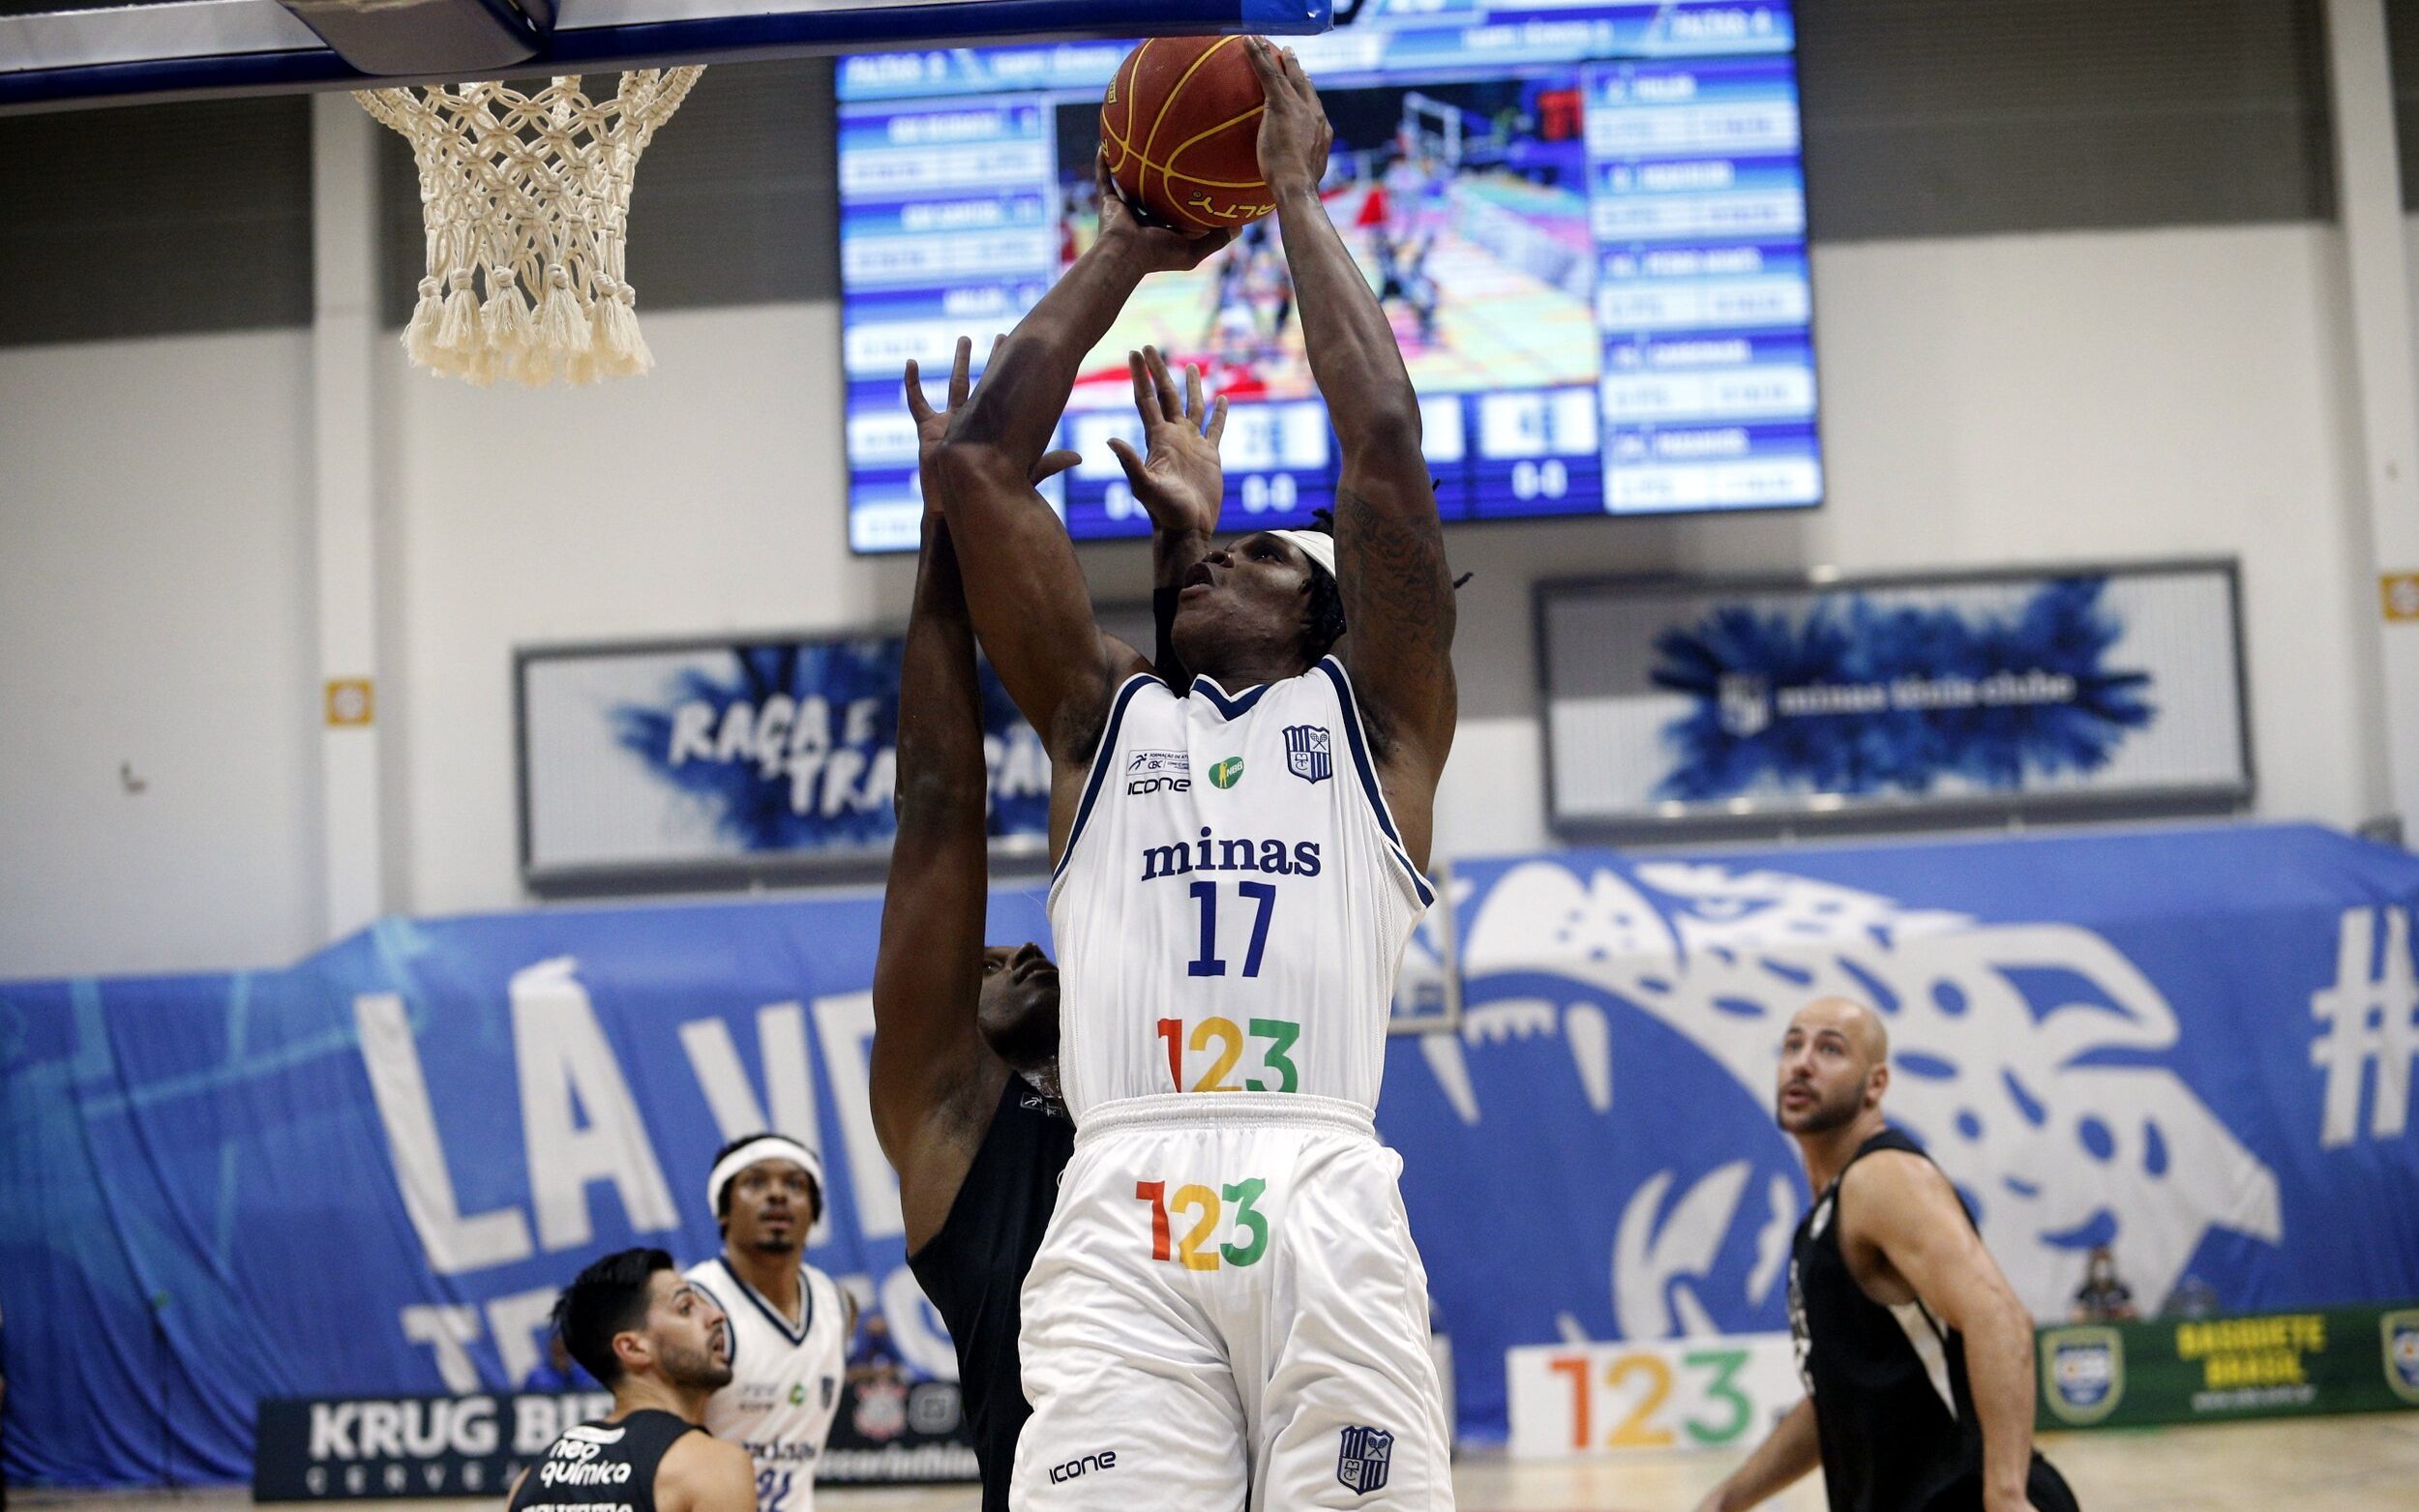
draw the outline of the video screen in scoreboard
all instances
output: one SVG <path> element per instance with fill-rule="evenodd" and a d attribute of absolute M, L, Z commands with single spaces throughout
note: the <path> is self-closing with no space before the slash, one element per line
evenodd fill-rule
<path fill-rule="evenodd" d="M 1482 0 L 1372 0 L 1354 27 L 1296 43 L 1336 131 L 1322 196 L 1393 327 L 1421 403 L 1425 450 L 1447 521 L 1810 506 L 1822 495 L 1792 12 L 1786 4 L 1487 4 Z M 937 377 L 961 333 L 974 337 L 977 361 L 1097 234 L 1093 170 L 1100 97 L 1130 43 L 1101 42 L 861 55 L 840 61 L 837 93 L 851 543 L 860 552 L 913 549 L 922 509 L 899 374 L 911 356 Z M 1149 533 L 1106 439 L 1139 439 L 1124 354 L 1148 342 L 1199 369 L 1232 407 L 1224 443 L 1227 529 L 1299 523 L 1331 499 L 1341 459 L 1308 366 L 1274 220 L 1255 225 L 1193 273 L 1150 278 L 1084 365 L 1058 440 L 1086 460 L 1044 489 L 1077 540 Z"/>

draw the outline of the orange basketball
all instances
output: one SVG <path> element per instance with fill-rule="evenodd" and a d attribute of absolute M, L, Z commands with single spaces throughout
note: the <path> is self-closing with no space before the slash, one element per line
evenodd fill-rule
<path fill-rule="evenodd" d="M 1101 106 L 1101 136 L 1111 174 L 1122 193 L 1163 222 L 1190 234 L 1239 227 L 1275 209 L 1257 163 L 1256 143 L 1264 104 L 1263 91 L 1244 49 L 1244 37 L 1149 39 L 1129 53 L 1114 75 Z"/>

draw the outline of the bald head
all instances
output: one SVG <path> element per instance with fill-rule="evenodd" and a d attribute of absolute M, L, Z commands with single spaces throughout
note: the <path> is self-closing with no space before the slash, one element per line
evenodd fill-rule
<path fill-rule="evenodd" d="M 1889 1045 L 1887 1030 L 1874 1010 L 1860 1001 L 1840 996 L 1823 996 L 1808 1003 L 1791 1020 L 1791 1026 L 1811 1033 L 1822 1027 L 1834 1028 L 1846 1035 L 1868 1066 L 1886 1063 Z"/>
<path fill-rule="evenodd" d="M 1877 1014 L 1867 1004 L 1843 997 L 1826 996 L 1807 1003 L 1792 1018 L 1782 1040 L 1777 1109 L 1777 1121 L 1784 1130 L 1795 1135 L 1817 1135 L 1848 1125 L 1869 1109 L 1877 1109 L 1888 1081 L 1888 1034 Z"/>

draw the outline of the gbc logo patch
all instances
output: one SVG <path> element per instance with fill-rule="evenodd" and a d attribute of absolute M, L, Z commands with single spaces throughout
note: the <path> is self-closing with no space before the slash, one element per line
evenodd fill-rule
<path fill-rule="evenodd" d="M 2125 1387 L 2122 1339 L 2112 1328 L 2079 1327 L 2052 1331 L 2044 1338 L 2041 1366 L 2046 1399 L 2053 1414 L 2067 1423 L 2089 1424 L 2107 1417 L 2122 1401 Z"/>
<path fill-rule="evenodd" d="M 1126 763 L 1127 795 L 1139 796 L 1161 792 L 1187 792 L 1190 786 L 1188 754 L 1180 751 L 1141 750 L 1130 753 Z"/>
<path fill-rule="evenodd" d="M 1239 781 L 1245 768 L 1242 757 L 1233 756 L 1215 763 L 1210 770 L 1210 779 L 1215 787 L 1222 789 L 1232 789 Z"/>
<path fill-rule="evenodd" d="M 1054 1485 L 1080 1477 L 1094 1470 L 1108 1471 L 1116 1468 L 1117 1457 L 1116 1451 L 1103 1451 L 1052 1467 L 1049 1471 L 1049 1479 Z"/>

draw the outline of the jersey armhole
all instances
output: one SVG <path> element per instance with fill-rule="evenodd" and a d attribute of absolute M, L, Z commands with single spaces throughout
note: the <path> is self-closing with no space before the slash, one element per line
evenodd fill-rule
<path fill-rule="evenodd" d="M 1052 902 L 1074 857 L 1116 756 L 1121 723 L 1133 698 L 1145 686 L 1159 685 L 1157 677 L 1148 672 L 1136 672 L 1120 686 L 1103 728 L 1088 780 L 1063 849 L 1051 876 L 1050 898 Z"/>
<path fill-rule="evenodd" d="M 1409 895 L 1422 911 L 1436 901 L 1432 884 L 1410 860 L 1383 792 L 1348 672 L 1332 654 L 1322 657 L 1316 667 L 1329 677 L 1336 692 L 1351 759 L 1362 793 L 1378 824 Z"/>

